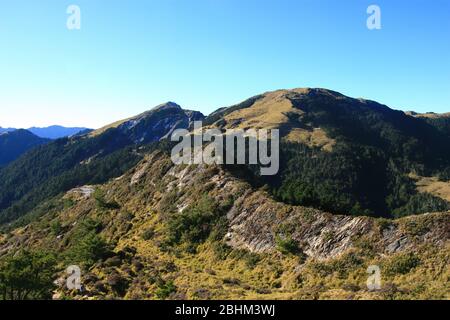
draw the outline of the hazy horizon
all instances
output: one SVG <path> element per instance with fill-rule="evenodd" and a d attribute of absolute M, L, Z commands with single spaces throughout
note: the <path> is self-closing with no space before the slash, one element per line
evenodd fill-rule
<path fill-rule="evenodd" d="M 94 127 L 81 124 L 76 125 L 60 123 L 56 120 L 50 120 L 49 124 L 39 125 L 32 125 L 24 127 L 16 126 L 5 126 L 0 123 L 0 128 L 6 129 L 10 128 L 19 129 L 28 129 L 33 127 L 38 128 L 45 128 L 53 126 L 72 127 L 82 127 L 90 129 L 98 129 L 117 121 L 124 120 L 150 110 L 160 104 L 165 103 L 170 101 L 165 101 L 141 110 L 137 112 L 139 113 L 129 115 L 119 119 L 115 119 L 109 122 Z M 382 104 L 386 105 L 392 109 L 406 112 L 410 111 L 422 113 L 433 112 L 435 111 L 419 111 L 412 109 L 405 108 L 401 109 L 394 108 L 385 103 L 379 101 L 368 97 L 351 97 L 354 98 L 361 98 L 375 101 Z M 237 104 L 257 94 L 254 94 L 226 106 L 219 106 L 210 112 L 208 113 L 202 113 L 206 116 L 220 108 L 225 107 L 229 107 L 235 104 Z M 181 105 L 176 101 L 170 100 L 172 102 L 179 104 L 183 109 L 190 110 L 201 111 L 196 109 L 191 108 Z M 284 88 L 278 88 L 280 89 L 269 90 L 272 91 L 279 90 Z M 339 92 L 347 96 L 344 92 Z M 437 112 L 440 113 L 446 113 L 445 111 L 443 112 Z M 293 88 L 286 88 L 288 89 L 295 89 Z M 327 89 L 333 90 L 329 88 L 323 88 Z M 263 93 L 262 91 L 258 94 Z"/>

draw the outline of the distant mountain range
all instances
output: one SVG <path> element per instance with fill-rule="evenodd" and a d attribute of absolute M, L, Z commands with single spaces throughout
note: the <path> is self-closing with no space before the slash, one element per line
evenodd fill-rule
<path fill-rule="evenodd" d="M 17 130 L 14 128 L 4 128 L 0 127 L 0 134 L 2 133 Z"/>
<path fill-rule="evenodd" d="M 78 134 L 88 133 L 90 129 L 79 127 L 66 127 L 55 125 L 47 127 L 33 127 L 28 129 L 2 128 L 0 126 L 0 167 L 6 165 L 19 157 L 23 154 L 37 146 L 50 142 L 52 140 L 65 137 L 74 136 Z"/>
<path fill-rule="evenodd" d="M 74 135 L 86 130 L 90 130 L 88 128 L 80 127 L 65 127 L 57 125 L 53 125 L 46 127 L 33 127 L 26 129 L 37 136 L 42 138 L 55 139 Z M 10 132 L 18 129 L 15 128 L 4 128 L 0 127 L 0 133 L 6 132 Z"/>
<path fill-rule="evenodd" d="M 43 128 L 37 127 L 32 127 L 28 129 L 29 131 L 38 136 L 43 138 L 56 139 L 64 137 L 71 136 L 75 135 L 83 131 L 89 130 L 88 128 L 80 127 L 65 127 L 57 125 L 52 125 L 54 126 L 44 127 Z"/>

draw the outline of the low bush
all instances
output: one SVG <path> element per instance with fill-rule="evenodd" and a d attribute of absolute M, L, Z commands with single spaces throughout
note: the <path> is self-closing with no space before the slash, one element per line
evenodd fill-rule
<path fill-rule="evenodd" d="M 226 220 L 223 216 L 223 211 L 214 200 L 207 196 L 203 196 L 202 198 L 192 205 L 188 207 L 182 212 L 171 215 L 167 223 L 167 232 L 168 236 L 167 241 L 167 245 L 173 245 L 182 244 L 189 251 L 194 251 L 198 245 L 203 242 L 211 236 L 215 240 L 221 239 L 226 231 Z"/>
<path fill-rule="evenodd" d="M 413 268 L 417 267 L 420 263 L 420 260 L 414 253 L 410 252 L 408 253 L 399 254 L 390 258 L 384 266 L 384 271 L 390 275 L 405 274 L 409 273 Z"/>
<path fill-rule="evenodd" d="M 295 254 L 299 252 L 299 248 L 298 244 L 295 240 L 290 237 L 288 237 L 276 236 L 275 240 L 277 248 L 281 253 L 286 254 Z"/>
<path fill-rule="evenodd" d="M 165 282 L 161 283 L 155 293 L 156 297 L 159 299 L 167 299 L 171 294 L 175 293 L 177 289 L 172 280 L 167 282 Z"/>

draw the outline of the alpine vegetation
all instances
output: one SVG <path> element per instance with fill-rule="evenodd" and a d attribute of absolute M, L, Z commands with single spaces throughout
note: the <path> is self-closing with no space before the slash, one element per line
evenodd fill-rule
<path fill-rule="evenodd" d="M 203 125 L 202 121 L 194 121 L 194 129 L 192 134 L 186 129 L 176 129 L 171 136 L 171 141 L 179 142 L 173 148 L 171 154 L 171 158 L 174 164 L 237 164 L 260 165 L 260 175 L 277 175 L 279 168 L 279 129 L 274 129 L 270 130 L 266 129 L 226 129 L 223 133 L 220 129 L 214 128 L 203 130 Z M 204 142 L 208 144 L 203 148 Z"/>

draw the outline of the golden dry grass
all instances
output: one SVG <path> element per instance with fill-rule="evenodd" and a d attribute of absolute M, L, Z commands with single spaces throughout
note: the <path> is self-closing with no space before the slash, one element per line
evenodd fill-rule
<path fill-rule="evenodd" d="M 302 115 L 304 113 L 301 109 L 295 108 L 287 97 L 287 93 L 308 93 L 309 89 L 304 88 L 289 90 L 281 90 L 265 93 L 262 98 L 256 101 L 251 107 L 237 110 L 225 116 L 226 124 L 225 129 L 241 129 L 245 130 L 250 128 L 259 129 L 266 129 L 287 128 L 287 132 L 283 132 L 285 140 L 292 142 L 300 142 L 312 147 L 319 147 L 326 151 L 331 151 L 335 143 L 335 141 L 327 136 L 324 130 L 320 128 L 299 128 L 293 127 L 288 116 L 289 113 Z"/>
<path fill-rule="evenodd" d="M 126 118 L 128 119 L 120 120 L 115 122 L 98 129 L 95 130 L 89 133 L 89 137 L 94 137 L 99 135 L 103 133 L 109 129 L 120 127 L 118 126 L 133 118 Z"/>
<path fill-rule="evenodd" d="M 425 113 L 414 113 L 410 111 L 405 112 L 407 115 L 419 118 L 426 118 L 435 119 L 442 118 L 446 118 L 450 117 L 450 112 L 446 113 L 431 113 L 433 112 Z"/>
<path fill-rule="evenodd" d="M 240 121 L 238 128 L 244 129 L 251 128 L 266 128 L 268 129 L 277 128 L 282 124 L 287 123 L 290 119 L 285 115 L 289 112 L 300 112 L 299 110 L 294 108 L 290 100 L 286 98 L 286 90 L 281 90 L 279 91 L 271 92 L 264 95 L 262 99 L 258 100 L 249 108 L 241 109 L 233 112 L 224 117 L 227 123 L 235 123 L 236 121 Z"/>
<path fill-rule="evenodd" d="M 102 221 L 103 230 L 99 234 L 109 243 L 114 243 L 114 252 L 123 252 L 128 248 L 135 248 L 134 258 L 138 257 L 145 267 L 139 271 L 127 259 L 123 259 L 120 266 L 110 267 L 103 263 L 94 265 L 89 271 L 99 281 L 106 283 L 112 271 L 117 272 L 131 281 L 125 299 L 156 299 L 160 283 L 172 281 L 176 287 L 176 295 L 167 298 L 204 299 L 425 299 L 449 299 L 448 281 L 450 274 L 450 245 L 440 246 L 417 242 L 412 251 L 419 260 L 417 265 L 406 272 L 388 273 L 389 267 L 406 253 L 387 255 L 366 244 L 379 244 L 383 235 L 382 231 L 367 234 L 365 241 L 335 257 L 327 259 L 302 258 L 300 254 L 283 254 L 276 249 L 268 253 L 252 254 L 242 250 L 234 249 L 224 256 L 216 245 L 222 242 L 210 239 L 199 245 L 195 253 L 189 253 L 177 247 L 166 250 L 161 244 L 166 236 L 167 226 L 160 204 L 172 181 L 171 177 L 185 169 L 179 168 L 158 179 L 156 169 L 164 167 L 161 163 L 171 160 L 154 156 L 145 160 L 153 165 L 137 184 L 130 185 L 133 176 L 146 165 L 146 161 L 119 180 L 113 180 L 103 186 L 97 186 L 122 205 L 120 210 L 99 210 L 93 197 L 74 200 L 73 206 L 51 211 L 28 226 L 17 229 L 11 234 L 0 234 L 0 241 L 8 248 L 7 236 L 11 244 L 28 239 L 21 246 L 45 248 L 64 248 L 65 240 L 71 239 L 80 221 L 88 217 L 96 221 Z M 419 229 L 427 228 L 437 215 L 410 217 L 392 221 L 402 229 L 405 235 L 412 236 L 410 228 Z M 383 290 L 375 292 L 368 291 L 366 285 L 368 265 L 381 266 Z M 284 204 L 269 205 L 274 201 L 267 199 L 263 209 L 267 212 L 273 210 L 277 213 L 277 221 L 284 221 L 291 210 Z M 179 190 L 190 202 L 195 195 L 201 195 L 204 189 L 198 182 Z M 55 234 L 46 231 L 55 220 L 68 229 L 64 239 L 56 240 Z M 78 299 L 89 299 L 118 298 L 110 289 L 104 293 L 98 292 L 93 297 L 85 296 L 67 297 Z M 234 182 L 233 194 L 244 194 L 238 189 L 248 186 L 242 182 Z M 207 191 L 215 199 L 225 189 L 221 187 Z M 237 204 L 238 210 L 250 210 L 253 206 Z M 154 230 L 153 237 L 143 238 L 144 231 Z M 264 197 L 264 192 L 256 192 L 245 197 Z M 132 219 L 124 220 L 120 217 L 127 212 L 132 214 Z M 197 176 L 201 170 L 191 173 L 199 182 L 204 180 Z M 88 290 L 94 290 L 94 283 L 85 285 Z M 161 181 L 160 187 L 151 182 Z M 122 228 L 129 223 L 131 228 Z"/>
<path fill-rule="evenodd" d="M 415 180 L 416 186 L 418 191 L 422 193 L 429 193 L 433 195 L 441 198 L 445 200 L 450 201 L 450 181 L 445 182 L 443 181 L 439 181 L 437 177 L 424 177 L 418 176 L 414 174 L 409 174 L 410 177 Z"/>
<path fill-rule="evenodd" d="M 311 147 L 317 147 L 321 148 L 325 151 L 331 152 L 336 142 L 335 140 L 328 137 L 323 129 L 318 128 L 314 128 L 313 131 L 299 128 L 293 128 L 288 134 L 285 138 L 287 141 L 296 142 L 301 142 Z"/>

